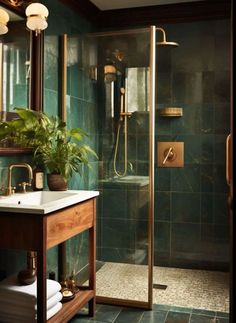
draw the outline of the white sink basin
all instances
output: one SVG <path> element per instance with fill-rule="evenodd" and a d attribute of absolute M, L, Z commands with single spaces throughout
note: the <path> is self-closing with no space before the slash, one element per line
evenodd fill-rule
<path fill-rule="evenodd" d="M 18 193 L 11 196 L 0 196 L 0 212 L 4 211 L 5 212 L 42 214 L 46 214 L 63 208 L 71 205 L 76 204 L 99 195 L 99 192 L 95 191 L 87 191 L 70 190 L 66 191 L 42 191 L 22 193 Z"/>

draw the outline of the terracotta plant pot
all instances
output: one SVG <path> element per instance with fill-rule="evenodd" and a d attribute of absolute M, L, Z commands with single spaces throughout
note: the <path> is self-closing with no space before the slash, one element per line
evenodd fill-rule
<path fill-rule="evenodd" d="M 68 189 L 67 182 L 66 182 L 61 174 L 47 174 L 47 183 L 49 190 L 56 191 L 66 191 Z"/>

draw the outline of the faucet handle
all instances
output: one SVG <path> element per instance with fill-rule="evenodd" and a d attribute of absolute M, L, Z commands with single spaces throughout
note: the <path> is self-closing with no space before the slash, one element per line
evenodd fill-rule
<path fill-rule="evenodd" d="M 14 194 L 15 192 L 16 187 L 12 186 L 5 188 L 5 195 L 8 195 L 6 196 Z"/>
<path fill-rule="evenodd" d="M 26 189 L 27 186 L 31 186 L 31 183 L 25 182 L 23 182 L 17 185 L 20 187 L 22 187 L 22 192 L 25 193 L 27 192 Z"/>

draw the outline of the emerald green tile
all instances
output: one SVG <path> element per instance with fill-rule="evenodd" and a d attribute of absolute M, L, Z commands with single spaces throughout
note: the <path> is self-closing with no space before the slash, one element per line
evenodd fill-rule
<path fill-rule="evenodd" d="M 197 135 L 178 135 L 175 140 L 175 141 L 184 143 L 184 163 L 185 165 L 200 164 L 201 162 L 201 136 Z"/>
<path fill-rule="evenodd" d="M 218 323 L 230 323 L 230 322 L 229 318 L 216 317 Z"/>
<path fill-rule="evenodd" d="M 194 259 L 194 254 L 198 255 L 200 243 L 200 237 L 201 229 L 200 224 L 184 223 L 173 223 L 172 225 L 171 236 L 172 238 L 171 243 L 171 247 L 172 253 L 185 253 L 191 255 Z"/>
<path fill-rule="evenodd" d="M 224 165 L 225 167 L 226 157 L 226 140 L 228 133 L 227 134 L 219 135 L 215 135 L 214 138 L 214 145 L 213 143 L 214 151 L 214 164 L 220 165 Z"/>
<path fill-rule="evenodd" d="M 201 197 L 200 193 L 177 193 L 173 192 L 171 195 L 171 220 L 174 222 L 184 222 L 199 223 L 200 221 L 200 213 Z"/>
<path fill-rule="evenodd" d="M 182 307 L 175 306 L 171 306 L 171 309 L 169 309 L 173 312 L 186 313 L 192 313 L 192 308 Z"/>
<path fill-rule="evenodd" d="M 194 314 L 200 315 L 211 316 L 215 316 L 216 314 L 216 312 L 214 311 L 209 310 L 197 309 L 193 309 L 192 312 Z"/>
<path fill-rule="evenodd" d="M 217 317 L 222 318 L 229 318 L 229 313 L 225 312 L 223 312 L 217 311 L 216 314 Z"/>
<path fill-rule="evenodd" d="M 70 110 L 71 108 L 70 115 L 71 119 L 70 122 L 71 128 L 77 128 L 77 127 L 81 128 L 85 130 L 85 105 L 84 101 L 81 100 L 75 97 L 71 97 L 70 100 Z"/>
<path fill-rule="evenodd" d="M 116 219 L 104 218 L 103 221 L 103 230 L 102 237 L 103 245 L 104 247 L 115 248 L 132 248 L 132 250 L 135 246 L 135 229 L 134 222 L 133 220 L 123 219 Z"/>
<path fill-rule="evenodd" d="M 126 219 L 127 217 L 127 190 L 119 189 L 104 189 L 103 192 L 103 217 L 115 219 Z"/>
<path fill-rule="evenodd" d="M 228 71 L 227 69 L 223 71 L 217 70 L 215 72 L 214 93 L 214 102 L 219 103 L 217 104 L 224 103 L 229 103 L 230 101 L 230 80 L 229 65 L 228 67 Z"/>
<path fill-rule="evenodd" d="M 44 109 L 43 107 L 44 112 L 51 116 L 56 116 L 59 114 L 58 105 L 58 92 L 54 90 L 48 89 L 44 89 Z"/>
<path fill-rule="evenodd" d="M 213 192 L 214 178 L 214 173 L 213 164 L 202 164 L 201 169 L 201 179 L 200 177 L 201 183 L 201 193 L 206 192 L 208 193 Z"/>
<path fill-rule="evenodd" d="M 171 228 L 170 223 L 166 222 L 155 222 L 154 227 L 155 236 L 154 241 L 154 247 L 157 252 L 163 252 L 168 253 L 170 252 L 170 248 Z"/>
<path fill-rule="evenodd" d="M 189 323 L 190 314 L 186 313 L 181 313 L 177 312 L 169 311 L 167 315 L 165 323 Z"/>
<path fill-rule="evenodd" d="M 209 134 L 205 134 L 200 137 L 201 143 L 201 162 L 204 164 L 212 164 L 214 160 L 214 139 L 215 139 L 214 135 Z"/>
<path fill-rule="evenodd" d="M 168 312 L 171 308 L 171 305 L 157 304 L 153 304 L 153 311 L 164 311 Z"/>
<path fill-rule="evenodd" d="M 59 46 L 58 41 L 59 41 L 57 36 L 50 35 L 50 36 L 46 35 L 44 38 L 44 84 L 45 88 L 51 90 L 58 91 L 58 86 L 59 86 L 58 82 L 59 68 L 58 64 L 59 56 Z"/>
<path fill-rule="evenodd" d="M 214 320 L 215 316 L 202 315 L 192 314 L 190 319 L 190 323 L 210 323 L 214 322 Z"/>
<path fill-rule="evenodd" d="M 214 76 L 215 76 L 213 71 L 203 71 L 202 76 L 202 95 L 203 103 L 210 103 L 214 102 Z M 204 109 L 204 114 L 203 118 L 204 117 L 206 112 Z M 212 110 L 211 112 L 213 112 Z"/>
<path fill-rule="evenodd" d="M 78 64 L 76 64 L 70 67 L 70 78 L 71 96 L 75 97 L 76 98 L 83 99 L 84 97 L 84 73 L 83 69 L 80 68 Z"/>
<path fill-rule="evenodd" d="M 171 170 L 167 168 L 157 168 L 156 166 L 155 171 L 155 179 L 154 184 L 155 186 L 155 190 L 160 191 L 169 191 L 171 188 Z"/>
<path fill-rule="evenodd" d="M 200 169 L 199 165 L 185 165 L 185 167 L 183 168 L 176 168 L 171 169 L 171 190 L 173 191 L 194 192 L 199 192 L 200 190 Z"/>
<path fill-rule="evenodd" d="M 138 322 L 143 323 L 157 323 L 155 322 L 161 323 L 165 323 L 166 315 L 167 317 L 167 312 L 163 311 L 145 311 L 140 321 Z"/>
<path fill-rule="evenodd" d="M 226 194 L 215 194 L 213 195 L 214 219 L 214 223 L 219 224 L 224 224 L 228 223 L 228 195 Z"/>
<path fill-rule="evenodd" d="M 230 104 L 228 103 L 224 103 L 226 104 L 215 104 L 214 111 L 215 109 L 214 118 L 214 126 L 215 134 L 228 134 L 230 131 Z"/>
<path fill-rule="evenodd" d="M 154 213 L 154 220 L 157 221 L 170 221 L 170 217 L 171 201 L 171 193 L 169 192 L 155 192 L 154 199 L 155 197 L 154 204 L 154 208 L 155 206 Z"/>
<path fill-rule="evenodd" d="M 201 111 L 200 125 L 200 129 L 201 133 L 205 135 L 209 134 L 213 134 L 215 132 L 214 123 L 214 112 L 215 114 L 214 108 L 212 103 L 208 105 L 206 104 L 204 104 Z"/>
<path fill-rule="evenodd" d="M 112 323 L 117 318 L 121 311 L 121 308 L 117 306 L 107 305 L 101 305 L 96 312 L 94 317 L 91 321 L 107 323 Z"/>
<path fill-rule="evenodd" d="M 127 322 L 132 323 L 136 323 L 140 322 L 140 320 L 143 314 L 143 311 L 138 309 L 135 309 L 123 308 L 119 315 L 118 316 L 115 321 L 117 323 L 122 323 Z"/>
<path fill-rule="evenodd" d="M 225 166 L 223 165 L 216 165 L 216 163 L 213 167 L 213 176 L 214 174 L 213 181 L 213 191 L 216 193 L 227 193 L 228 191 L 228 186 L 226 182 L 225 175 Z"/>

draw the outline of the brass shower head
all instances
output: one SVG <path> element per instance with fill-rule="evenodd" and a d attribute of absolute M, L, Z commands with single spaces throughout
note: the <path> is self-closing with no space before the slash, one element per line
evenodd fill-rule
<path fill-rule="evenodd" d="M 160 46 L 173 46 L 177 47 L 180 45 L 176 42 L 163 41 L 161 42 L 157 42 L 157 45 Z"/>
<path fill-rule="evenodd" d="M 155 43 L 159 46 L 173 46 L 177 47 L 180 45 L 176 42 L 171 42 L 166 40 L 166 36 L 165 32 L 163 28 L 157 27 L 156 30 L 158 30 L 162 32 L 163 36 L 163 40 L 160 42 Z"/>

